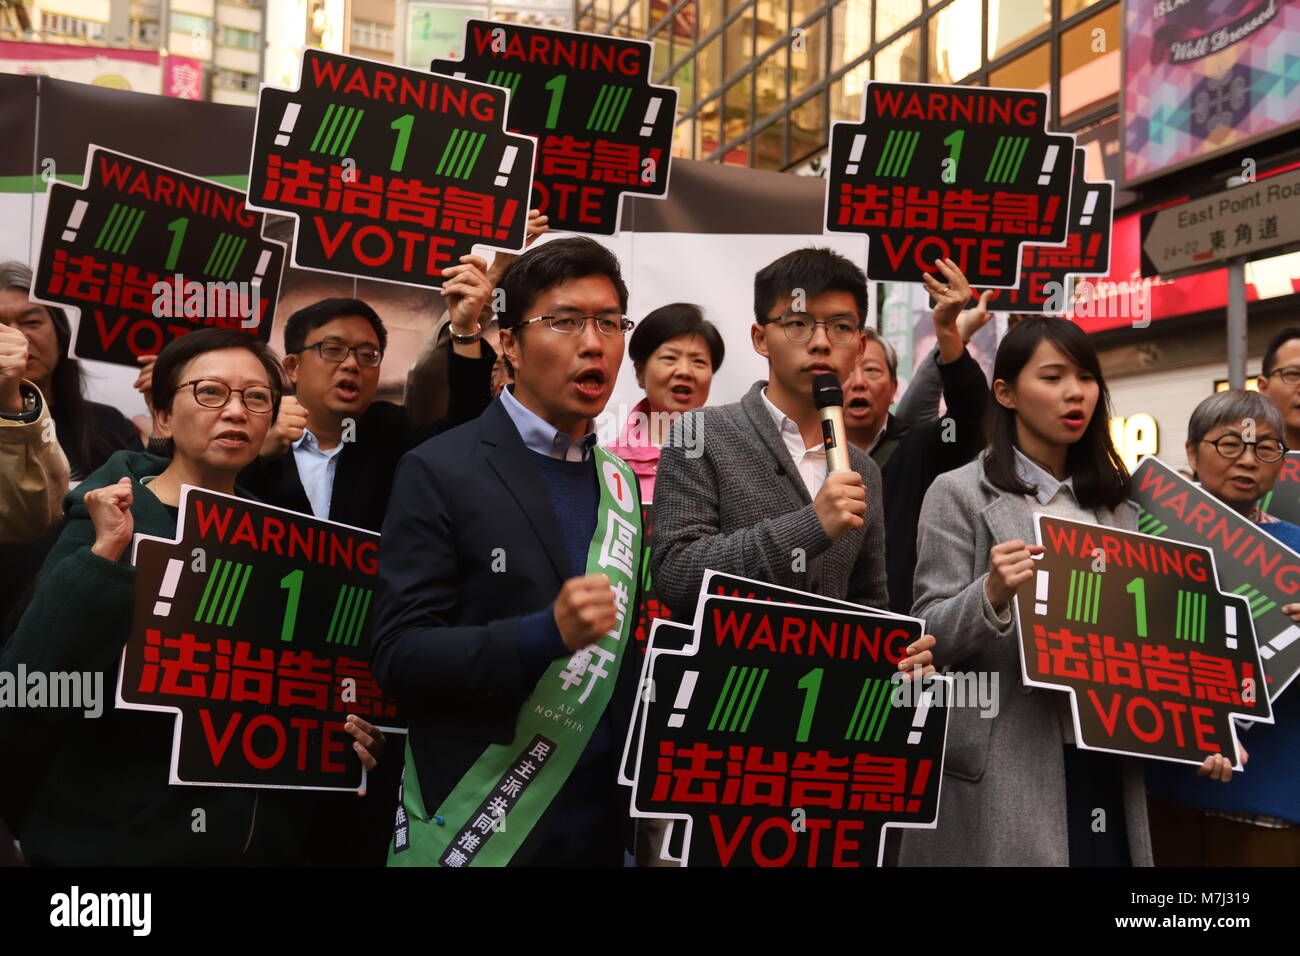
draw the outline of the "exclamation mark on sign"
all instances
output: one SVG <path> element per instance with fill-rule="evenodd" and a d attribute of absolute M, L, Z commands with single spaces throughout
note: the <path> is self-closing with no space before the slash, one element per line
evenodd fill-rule
<path fill-rule="evenodd" d="M 1236 649 L 1238 644 L 1237 639 L 1237 608 L 1230 604 L 1225 605 L 1225 630 L 1227 635 L 1225 643 L 1228 649 Z"/>
<path fill-rule="evenodd" d="M 688 670 L 683 675 L 673 706 L 674 711 L 683 711 L 683 713 L 672 713 L 667 722 L 669 727 L 678 728 L 683 726 L 685 716 L 684 712 L 689 705 L 697 680 L 699 671 Z"/>
<path fill-rule="evenodd" d="M 1272 640 L 1259 648 L 1260 656 L 1265 660 L 1269 660 L 1277 654 L 1283 651 L 1300 637 L 1300 629 L 1293 625 L 1288 627 Z"/>
<path fill-rule="evenodd" d="M 519 150 L 517 146 L 511 145 L 506 147 L 503 157 L 498 169 L 498 175 L 495 179 L 494 184 L 498 187 L 505 187 L 508 183 L 508 179 Z"/>
<path fill-rule="evenodd" d="M 256 329 L 260 324 L 262 315 L 261 308 L 261 295 L 260 290 L 272 256 L 271 250 L 266 249 L 261 252 L 252 278 L 249 284 L 251 290 L 245 305 L 245 314 L 240 326 L 246 329 Z"/>
<path fill-rule="evenodd" d="M 79 228 L 88 206 L 88 201 L 78 199 L 74 203 L 72 211 L 67 221 L 66 228 L 61 237 L 63 242 L 73 242 L 76 238 L 76 232 Z"/>
<path fill-rule="evenodd" d="M 299 103 L 290 103 L 286 108 L 279 127 L 279 133 L 273 141 L 276 146 L 287 146 L 290 142 L 290 138 L 302 107 Z"/>
<path fill-rule="evenodd" d="M 640 135 L 644 137 L 650 136 L 653 131 L 653 126 L 660 108 L 662 98 L 657 96 L 651 98 L 644 117 Z"/>
<path fill-rule="evenodd" d="M 1093 216 L 1100 194 L 1098 190 L 1090 190 L 1087 194 L 1084 204 L 1080 221 L 1080 225 L 1086 226 L 1091 225 Z"/>
<path fill-rule="evenodd" d="M 496 231 L 495 235 L 497 239 L 506 239 L 509 234 L 509 227 L 514 217 L 515 211 L 518 206 L 518 200 L 510 199 L 503 204 L 503 212 L 499 220 L 500 228 Z"/>
<path fill-rule="evenodd" d="M 858 134 L 854 136 L 850 152 L 849 161 L 845 168 L 845 175 L 857 175 L 859 167 L 858 164 L 861 158 L 865 146 L 866 134 Z"/>
<path fill-rule="evenodd" d="M 912 723 L 913 730 L 909 734 L 907 741 L 909 745 L 920 744 L 922 737 L 921 732 L 927 718 L 934 696 L 932 691 L 926 691 L 919 699 Z"/>
<path fill-rule="evenodd" d="M 1056 163 L 1057 157 L 1060 151 L 1060 147 L 1056 145 L 1052 145 L 1047 148 L 1044 161 L 1041 169 L 1041 173 L 1037 181 L 1039 185 L 1045 186 L 1050 184 L 1052 172 Z"/>
<path fill-rule="evenodd" d="M 1036 602 L 1035 607 L 1035 613 L 1041 615 L 1047 614 L 1047 606 L 1049 583 L 1049 572 L 1040 569 L 1036 574 L 1035 597 Z"/>
<path fill-rule="evenodd" d="M 171 600 L 174 596 L 179 582 L 179 578 L 184 565 L 182 559 L 169 559 L 164 575 L 162 585 L 159 592 L 159 597 L 167 600 L 159 600 L 154 604 L 153 613 L 155 617 L 168 617 L 172 608 Z"/>

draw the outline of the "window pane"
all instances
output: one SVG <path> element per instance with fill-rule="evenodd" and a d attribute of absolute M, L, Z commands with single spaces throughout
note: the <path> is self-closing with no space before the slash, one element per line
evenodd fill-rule
<path fill-rule="evenodd" d="M 699 99 L 707 99 L 716 93 L 723 80 L 723 36 L 716 36 L 702 48 L 695 60 L 699 65 L 697 82 L 699 86 Z"/>
<path fill-rule="evenodd" d="M 692 151 L 696 140 L 695 121 L 688 119 L 678 124 L 675 130 L 672 151 L 672 156 L 686 158 L 693 158 Z"/>
<path fill-rule="evenodd" d="M 897 82 L 916 82 L 920 80 L 920 30 L 913 30 L 880 51 L 874 58 L 876 79 Z"/>
<path fill-rule="evenodd" d="M 726 28 L 725 35 L 726 44 L 724 76 L 729 77 L 750 65 L 754 58 L 754 47 L 752 34 L 753 24 L 753 17 L 750 12 L 746 12 Z"/>
<path fill-rule="evenodd" d="M 1121 34 L 1121 5 L 1117 4 L 1062 33 L 1061 42 L 1060 113 L 1063 121 L 1074 115 L 1085 113 L 1100 106 L 1111 97 L 1117 96 L 1120 88 L 1121 60 L 1119 41 Z"/>
<path fill-rule="evenodd" d="M 703 37 L 721 25 L 725 16 L 723 0 L 700 0 L 699 7 L 700 12 L 699 27 L 699 36 Z"/>
<path fill-rule="evenodd" d="M 780 108 L 786 101 L 785 90 L 787 50 L 783 46 L 767 57 L 756 67 L 755 74 L 756 105 L 755 112 L 756 118 L 762 118 Z"/>
<path fill-rule="evenodd" d="M 784 140 L 786 121 L 782 119 L 759 132 L 753 140 L 753 160 L 752 165 L 756 168 L 779 170 L 785 166 L 784 147 Z"/>
<path fill-rule="evenodd" d="M 833 72 L 852 62 L 868 50 L 870 45 L 871 13 L 870 0 L 844 0 L 832 9 L 831 46 L 831 68 Z"/>
<path fill-rule="evenodd" d="M 630 35 L 635 38 L 645 38 L 646 24 L 646 0 L 633 0 L 626 21 L 628 25 Z"/>
<path fill-rule="evenodd" d="M 666 82 L 667 70 L 669 66 L 670 49 L 667 35 L 660 33 L 656 39 L 652 41 L 653 46 L 652 75 L 654 82 L 659 83 Z"/>
<path fill-rule="evenodd" d="M 747 131 L 751 124 L 750 115 L 751 98 L 750 87 L 750 76 L 747 76 L 727 89 L 723 95 L 724 102 L 723 113 L 723 142 L 739 137 Z"/>
<path fill-rule="evenodd" d="M 672 31 L 674 46 L 674 59 L 681 58 L 695 43 L 696 0 L 690 0 L 673 16 Z"/>
<path fill-rule="evenodd" d="M 825 147 L 827 140 L 827 131 L 825 93 L 820 93 L 791 111 L 789 129 L 789 152 L 788 159 L 790 163 L 797 162 Z"/>
<path fill-rule="evenodd" d="M 694 87 L 695 63 L 692 58 L 675 70 L 670 85 L 676 86 L 679 90 L 678 105 L 679 113 L 689 112 L 694 107 L 695 101 Z"/>
<path fill-rule="evenodd" d="M 1050 0 L 988 0 L 988 59 L 993 60 L 1019 43 L 1046 29 L 1050 22 L 1051 12 Z"/>
<path fill-rule="evenodd" d="M 825 80 L 825 18 L 821 18 L 801 29 L 801 33 L 793 36 L 790 46 L 790 97 L 795 100 L 801 95 Z"/>
<path fill-rule="evenodd" d="M 922 0 L 877 0 L 875 32 L 876 42 L 884 40 L 920 15 L 922 8 Z"/>
<path fill-rule="evenodd" d="M 866 60 L 852 68 L 831 85 L 831 102 L 832 120 L 860 121 L 862 117 L 862 92 L 864 84 L 870 79 L 870 61 Z"/>
<path fill-rule="evenodd" d="M 1050 43 L 1042 43 L 1027 54 L 998 69 L 990 71 L 989 86 L 994 87 L 1045 90 L 1049 89 L 1050 61 Z"/>
<path fill-rule="evenodd" d="M 667 16 L 674 3 L 670 0 L 649 0 L 649 27 L 652 29 L 664 20 Z"/>
<path fill-rule="evenodd" d="M 929 68 L 928 83 L 951 83 L 964 78 L 982 66 L 978 39 L 981 32 L 982 0 L 955 0 L 939 11 L 929 20 Z"/>
<path fill-rule="evenodd" d="M 785 39 L 789 32 L 787 0 L 757 0 L 755 9 L 758 38 L 756 48 L 760 52 L 769 48 L 772 44 Z"/>
<path fill-rule="evenodd" d="M 1077 13 L 1098 2 L 1098 0 L 1062 0 L 1061 7 L 1061 14 L 1063 19 L 1067 19 Z"/>
<path fill-rule="evenodd" d="M 719 98 L 704 106 L 697 115 L 696 133 L 697 137 L 696 158 L 705 159 L 714 153 L 721 145 L 721 124 L 720 120 L 721 102 Z"/>

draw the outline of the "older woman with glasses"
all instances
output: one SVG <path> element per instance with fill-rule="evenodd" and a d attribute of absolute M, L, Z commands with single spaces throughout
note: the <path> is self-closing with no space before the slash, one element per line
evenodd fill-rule
<path fill-rule="evenodd" d="M 1149 761 L 1147 775 L 1154 855 L 1157 865 L 1184 866 L 1261 865 L 1300 866 L 1300 694 L 1294 687 L 1274 701 L 1274 725 L 1253 725 L 1244 738 L 1251 756 L 1246 773 L 1234 775 L 1227 787 L 1188 776 L 1182 766 Z M 1222 391 L 1202 401 L 1191 415 L 1186 446 L 1187 460 L 1202 488 L 1295 551 L 1300 552 L 1300 527 L 1267 515 L 1260 504 L 1276 482 L 1287 449 L 1283 416 L 1267 398 L 1249 390 Z M 1283 614 L 1300 623 L 1300 602 L 1264 611 L 1265 615 Z"/>
<path fill-rule="evenodd" d="M 0 671 L 100 673 L 111 695 L 122 651 L 133 626 L 136 580 L 130 546 L 136 532 L 171 540 L 177 529 L 182 484 L 236 495 L 236 476 L 257 454 L 278 410 L 282 385 L 280 365 L 264 344 L 240 330 L 205 329 L 183 336 L 161 350 L 150 383 L 157 434 L 171 442 L 171 460 L 142 452 L 118 451 L 67 497 L 67 525 L 41 571 L 34 596 L 0 662 Z M 16 830 L 30 862 L 61 865 L 123 865 L 273 863 L 296 862 L 310 814 L 303 799 L 240 788 L 193 788 L 168 785 L 174 720 L 169 716 L 115 709 L 109 704 L 97 719 L 83 719 L 79 711 L 0 709 L 0 812 Z M 351 717 L 346 724 L 361 760 L 371 767 L 381 738 L 371 726 Z M 202 826 L 197 825 L 194 807 L 203 807 Z"/>

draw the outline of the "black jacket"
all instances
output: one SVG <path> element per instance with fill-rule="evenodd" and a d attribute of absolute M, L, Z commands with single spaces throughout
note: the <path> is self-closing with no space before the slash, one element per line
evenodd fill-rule
<path fill-rule="evenodd" d="M 481 359 L 470 359 L 452 354 L 449 366 L 450 400 L 446 417 L 433 425 L 414 424 L 404 407 L 381 401 L 373 402 L 357 422 L 354 441 L 347 442 L 338 456 L 328 519 L 377 532 L 382 528 L 399 459 L 408 451 L 435 434 L 469 420 L 480 414 L 491 398 L 491 370 L 496 354 L 483 342 Z M 299 475 L 292 450 L 277 458 L 257 460 L 240 473 L 239 484 L 265 503 L 306 514 L 313 513 Z"/>
<path fill-rule="evenodd" d="M 983 423 L 989 392 L 983 371 L 967 350 L 952 363 L 939 363 L 947 412 L 946 418 L 909 427 L 890 415 L 880 441 L 871 454 L 882 473 L 886 544 L 886 563 L 890 609 L 900 614 L 911 614 L 919 516 L 924 496 L 935 478 L 970 461 L 983 447 Z M 936 352 L 925 361 L 938 361 Z"/>
<path fill-rule="evenodd" d="M 381 541 L 380 564 L 371 632 L 371 670 L 385 691 L 400 700 L 408 723 L 424 805 L 433 812 L 489 744 L 511 742 L 520 708 L 553 659 L 542 661 L 526 652 L 522 617 L 550 606 L 569 572 L 563 537 L 551 503 L 524 442 L 499 399 L 476 420 L 431 439 L 406 455 L 399 468 Z M 635 696 L 638 660 L 630 657 L 622 662 L 613 696 L 604 717 L 620 747 L 594 770 L 604 807 L 615 807 L 625 827 L 629 794 L 616 785 L 617 763 Z M 512 864 L 575 862 L 572 856 L 548 855 L 562 835 L 556 819 L 570 819 L 594 798 L 590 775 L 579 796 L 572 775 L 512 860 Z M 618 854 L 618 845 L 599 850 Z"/>

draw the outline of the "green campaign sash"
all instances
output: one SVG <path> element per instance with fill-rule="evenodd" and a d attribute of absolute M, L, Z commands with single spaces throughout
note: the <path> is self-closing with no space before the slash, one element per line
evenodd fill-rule
<path fill-rule="evenodd" d="M 641 527 L 636 476 L 622 460 L 597 446 L 595 456 L 600 497 L 596 530 L 589 548 L 585 574 L 606 573 L 616 594 L 617 624 L 599 642 L 573 655 L 553 661 L 521 708 L 511 743 L 489 745 L 432 815 L 425 808 L 408 734 L 395 831 L 388 858 L 389 866 L 506 866 L 570 775 L 611 698 L 636 616 L 635 598 Z"/>

